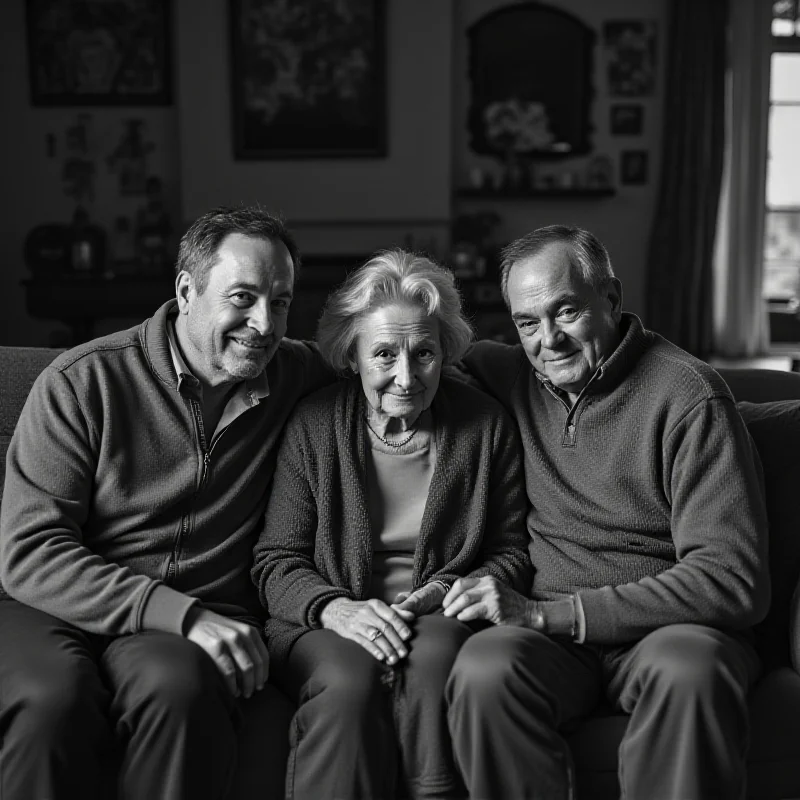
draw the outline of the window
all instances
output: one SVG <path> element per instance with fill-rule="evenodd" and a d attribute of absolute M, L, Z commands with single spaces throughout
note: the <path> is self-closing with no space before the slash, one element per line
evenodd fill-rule
<path fill-rule="evenodd" d="M 765 230 L 763 295 L 769 301 L 800 307 L 800 3 L 796 0 L 779 0 L 773 4 L 772 38 L 773 44 L 771 59 Z"/>

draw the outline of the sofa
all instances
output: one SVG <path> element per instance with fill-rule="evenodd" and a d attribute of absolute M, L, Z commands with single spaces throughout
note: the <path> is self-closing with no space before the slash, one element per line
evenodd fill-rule
<path fill-rule="evenodd" d="M 800 565 L 800 374 L 756 369 L 719 370 L 729 386 L 758 448 L 764 470 L 770 527 L 770 564 L 774 595 L 769 616 L 755 631 L 765 670 L 751 697 L 751 744 L 748 762 L 748 797 L 763 800 L 800 798 L 800 591 L 796 593 Z M 283 777 L 288 751 L 288 730 L 293 711 L 292 703 L 270 684 L 249 702 L 266 712 L 246 714 L 240 734 L 240 761 L 233 797 L 270 799 L 283 797 Z M 576 767 L 579 798 L 618 798 L 617 751 L 628 717 L 602 707 L 568 735 Z M 61 351 L 38 348 L 0 347 L 0 488 L 5 474 L 5 455 L 17 419 L 35 377 Z"/>

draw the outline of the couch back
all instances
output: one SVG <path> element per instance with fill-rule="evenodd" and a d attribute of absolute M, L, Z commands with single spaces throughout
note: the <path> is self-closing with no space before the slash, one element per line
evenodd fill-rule
<path fill-rule="evenodd" d="M 759 649 L 767 664 L 789 663 L 789 614 L 791 597 L 800 575 L 800 537 L 797 530 L 800 520 L 800 401 L 800 374 L 760 369 L 720 369 L 720 373 L 731 389 L 758 449 L 765 475 L 770 526 L 770 565 L 773 588 L 773 602 L 768 618 L 759 628 Z M 62 350 L 20 347 L 0 347 L 0 503 L 4 483 L 6 454 L 15 425 L 35 378 Z"/>
<path fill-rule="evenodd" d="M 747 370 L 719 370 L 738 402 L 738 407 L 756 444 L 763 467 L 769 523 L 770 572 L 772 585 L 772 601 L 768 618 L 757 627 L 759 652 L 768 668 L 790 664 L 790 646 L 792 634 L 790 627 L 792 597 L 800 575 L 800 449 L 800 374 L 765 370 L 751 369 Z"/>
<path fill-rule="evenodd" d="M 40 373 L 60 354 L 63 350 L 27 347 L 0 347 L 0 502 L 2 498 L 6 465 L 6 455 L 15 426 L 33 382 Z"/>

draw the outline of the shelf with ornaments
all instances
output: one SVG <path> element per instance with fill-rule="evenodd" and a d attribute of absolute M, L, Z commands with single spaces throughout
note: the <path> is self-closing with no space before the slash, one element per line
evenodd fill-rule
<path fill-rule="evenodd" d="M 470 200 L 524 201 L 542 199 L 601 199 L 616 196 L 616 189 L 609 186 L 572 186 L 566 187 L 554 186 L 552 187 L 521 187 L 517 188 L 471 187 L 460 187 L 455 190 L 455 196 L 459 199 Z"/>

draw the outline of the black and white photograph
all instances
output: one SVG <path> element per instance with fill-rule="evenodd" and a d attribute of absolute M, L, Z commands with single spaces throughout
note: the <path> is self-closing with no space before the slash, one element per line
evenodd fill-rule
<path fill-rule="evenodd" d="M 0 174 L 5 191 L 0 214 L 0 791 L 8 800 L 800 800 L 800 7 L 798 0 L 5 0 L 0 11 Z"/>

